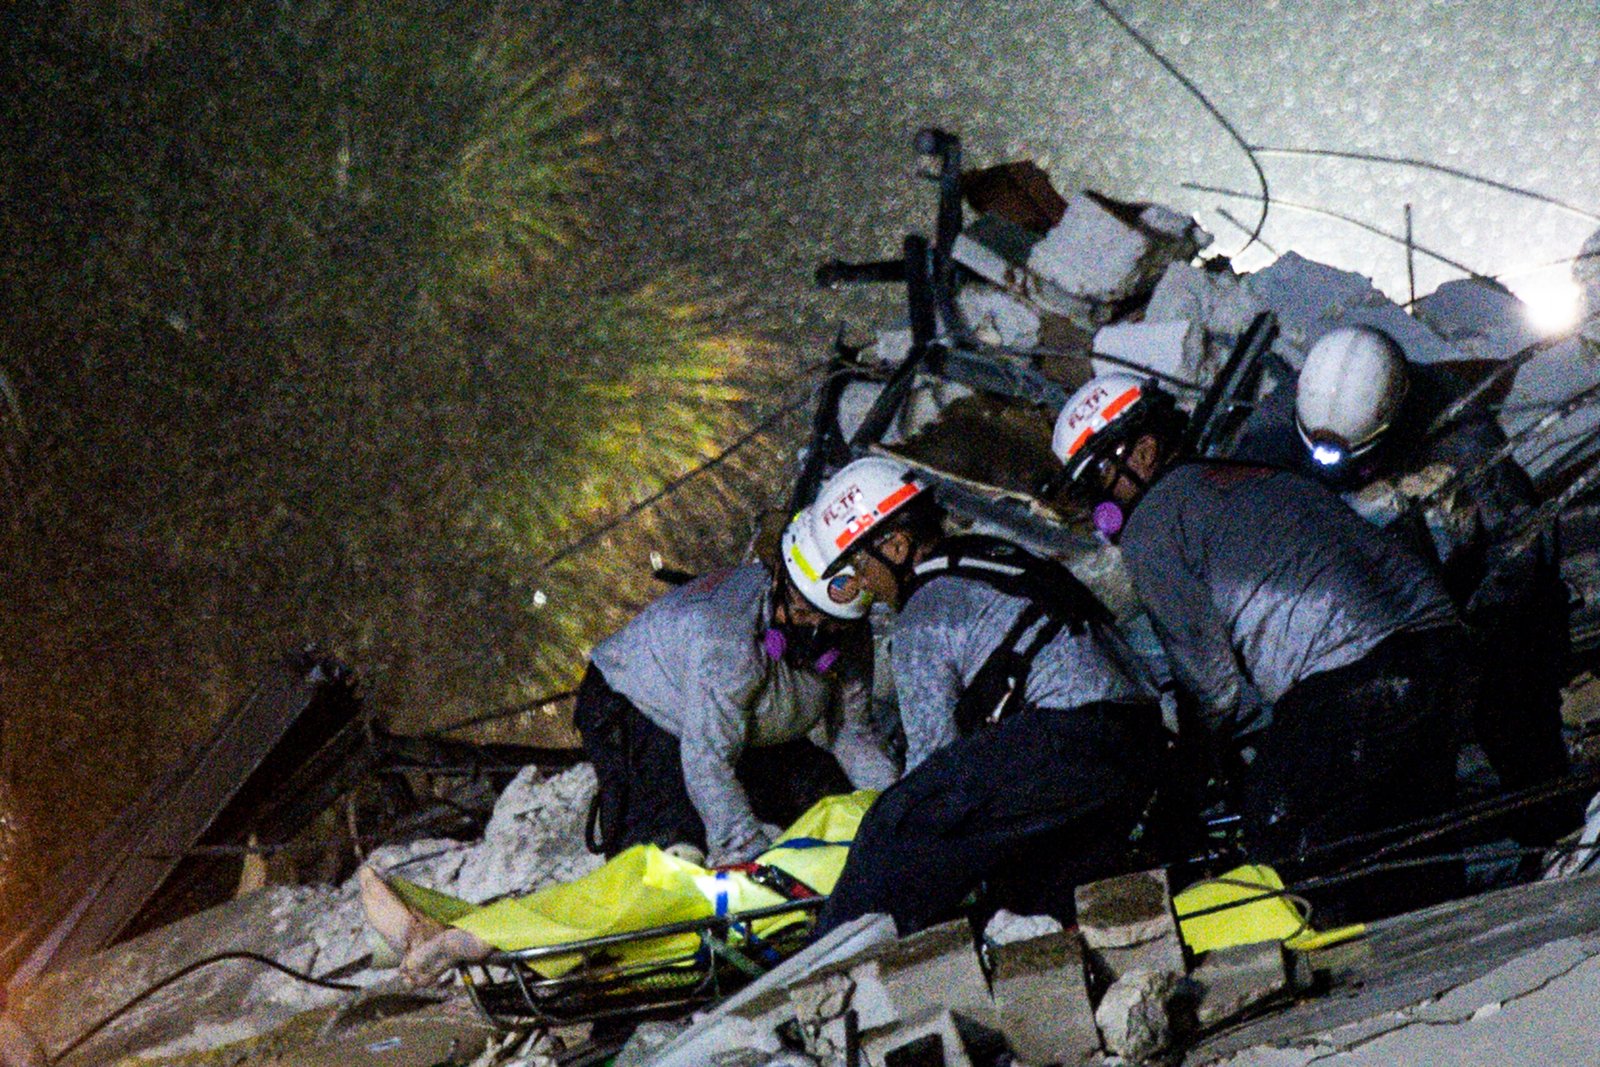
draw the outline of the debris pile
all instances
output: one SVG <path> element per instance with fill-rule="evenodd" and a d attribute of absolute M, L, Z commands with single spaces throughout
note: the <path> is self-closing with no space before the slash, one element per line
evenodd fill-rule
<path fill-rule="evenodd" d="M 255 953 L 303 973 L 365 988 L 393 980 L 393 971 L 371 968 L 371 946 L 355 878 L 339 886 L 271 886 L 52 971 L 30 985 L 13 990 L 12 1011 L 51 1049 L 59 1049 L 161 980 L 224 953 Z M 378 867 L 477 902 L 577 878 L 601 862 L 583 849 L 583 824 L 595 781 L 592 768 L 585 764 L 548 778 L 534 766 L 521 771 L 499 798 L 483 840 L 470 844 L 447 840 L 423 840 L 376 850 L 368 860 Z M 119 1055 L 165 1056 L 222 1046 L 271 1031 L 302 1012 L 338 1001 L 348 994 L 307 983 L 249 960 L 229 959 L 205 966 L 146 1000 L 99 1033 L 83 1054 L 107 1062 Z"/>
<path fill-rule="evenodd" d="M 909 1062 L 966 1067 L 1005 1061 L 1024 1064 L 1105 1062 L 1106 1053 L 1138 1062 L 1162 1053 L 1201 1024 L 1211 1026 L 1292 994 L 1296 986 L 1280 942 L 1211 951 L 1191 964 L 1183 947 L 1164 872 L 1152 870 L 1083 886 L 1078 893 L 1079 929 L 1059 929 L 998 944 L 989 936 L 975 938 L 967 920 L 952 921 L 897 940 L 887 916 L 869 915 L 836 930 L 694 1023 L 663 1047 L 659 1030 L 652 1030 L 627 1060 L 652 1067 L 728 1064 L 882 1065 Z"/>

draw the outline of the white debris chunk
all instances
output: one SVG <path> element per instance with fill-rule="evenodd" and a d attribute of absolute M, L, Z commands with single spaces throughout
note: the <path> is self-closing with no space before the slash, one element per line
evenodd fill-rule
<path fill-rule="evenodd" d="M 1038 344 L 1041 319 L 1040 314 L 1022 300 L 999 288 L 976 284 L 965 286 L 957 296 L 957 307 L 978 339 L 986 344 L 1014 347 L 1032 347 Z"/>
<path fill-rule="evenodd" d="M 872 362 L 887 367 L 896 367 L 903 363 L 909 355 L 912 347 L 912 334 L 910 328 L 902 327 L 891 329 L 882 329 L 877 332 L 876 342 L 871 354 Z"/>
<path fill-rule="evenodd" d="M 1130 1060 L 1141 1061 L 1165 1048 L 1171 1042 L 1172 1032 L 1168 1003 L 1174 992 L 1177 979 L 1175 975 L 1165 972 L 1134 971 L 1121 977 L 1108 988 L 1095 1012 L 1095 1018 L 1108 1051 Z"/>
<path fill-rule="evenodd" d="M 1447 283 L 1417 301 L 1412 314 L 1464 355 L 1473 359 L 1500 360 L 1506 359 L 1539 340 L 1541 336 L 1529 322 L 1526 306 L 1513 294 L 1496 284 L 1481 279 L 1458 279 Z"/>
<path fill-rule="evenodd" d="M 1093 351 L 1099 355 L 1116 357 L 1119 362 L 1096 359 L 1091 361 L 1096 375 L 1129 370 L 1128 363 L 1146 371 L 1185 379 L 1191 337 L 1196 339 L 1194 347 L 1199 347 L 1200 331 L 1188 321 L 1148 322 L 1110 324 L 1096 332 L 1093 339 Z"/>
<path fill-rule="evenodd" d="M 1185 322 L 1197 326 L 1186 334 L 1184 359 L 1179 376 L 1199 384 L 1208 384 L 1230 353 L 1235 343 L 1266 305 L 1243 285 L 1243 279 L 1228 269 L 1206 269 L 1184 261 L 1169 265 L 1155 286 L 1145 310 L 1144 320 L 1148 323 Z"/>
<path fill-rule="evenodd" d="M 1058 919 L 1049 915 L 1020 915 L 1001 908 L 990 919 L 984 929 L 983 940 L 992 945 L 997 946 L 1034 939 L 1050 934 L 1063 932 L 1064 926 Z"/>
<path fill-rule="evenodd" d="M 1119 215 L 1110 201 L 1086 191 L 1072 197 L 1060 222 L 1029 251 L 1027 268 L 1073 296 L 1107 304 L 1119 302 L 1149 287 L 1170 262 L 1190 260 L 1210 239 L 1193 220 L 1157 206 L 1147 206 L 1131 220 Z"/>
<path fill-rule="evenodd" d="M 1368 277 L 1316 262 L 1290 252 L 1266 268 L 1245 278 L 1244 285 L 1276 315 L 1281 333 L 1275 348 L 1298 370 L 1309 347 L 1325 333 L 1339 326 L 1365 325 L 1381 330 L 1398 343 L 1411 363 L 1431 363 L 1463 359 L 1460 352 L 1377 290 Z"/>

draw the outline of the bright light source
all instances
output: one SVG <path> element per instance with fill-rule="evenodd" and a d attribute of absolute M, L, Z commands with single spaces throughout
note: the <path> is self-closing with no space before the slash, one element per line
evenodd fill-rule
<path fill-rule="evenodd" d="M 1540 333 L 1547 336 L 1561 335 L 1572 330 L 1579 322 L 1583 297 L 1582 289 L 1569 278 L 1555 277 L 1528 281 L 1512 287 L 1518 298 L 1526 305 L 1528 322 Z"/>
<path fill-rule="evenodd" d="M 1314 445 L 1311 452 L 1312 458 L 1319 464 L 1325 467 L 1338 466 L 1344 459 L 1344 453 L 1338 448 L 1319 443 Z"/>

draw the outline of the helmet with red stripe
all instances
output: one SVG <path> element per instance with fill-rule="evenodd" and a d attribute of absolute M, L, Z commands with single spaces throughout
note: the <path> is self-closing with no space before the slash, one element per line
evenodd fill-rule
<path fill-rule="evenodd" d="M 1096 377 L 1079 389 L 1067 402 L 1057 419 L 1051 449 L 1064 465 L 1067 479 L 1076 482 L 1099 460 L 1109 457 L 1118 446 L 1133 439 L 1137 432 L 1152 427 L 1164 428 L 1176 414 L 1173 398 L 1153 381 L 1127 373 L 1117 372 Z"/>
<path fill-rule="evenodd" d="M 913 505 L 931 502 L 931 491 L 905 464 L 886 457 L 872 456 L 849 463 L 824 483 L 809 510 L 812 540 L 822 565 L 821 576 L 830 577 L 845 566 L 844 559 L 856 549 L 864 547 L 895 520 L 910 513 Z"/>
<path fill-rule="evenodd" d="M 872 599 L 864 589 L 852 588 L 853 569 L 847 566 L 823 575 L 828 562 L 836 561 L 837 555 L 826 555 L 817 542 L 817 525 L 813 520 L 813 508 L 808 506 L 795 515 L 782 534 L 781 543 L 782 560 L 790 581 L 810 604 L 831 617 L 849 620 L 865 617 Z"/>

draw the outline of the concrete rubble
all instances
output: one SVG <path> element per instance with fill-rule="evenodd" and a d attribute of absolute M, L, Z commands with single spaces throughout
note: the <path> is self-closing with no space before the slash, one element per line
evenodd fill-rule
<path fill-rule="evenodd" d="M 162 979 L 220 952 L 254 952 L 304 972 L 369 987 L 390 980 L 394 973 L 369 967 L 371 948 L 355 878 L 340 886 L 271 886 L 117 946 L 81 962 L 49 972 L 34 983 L 12 991 L 12 1012 L 52 1050 L 64 1046 L 85 1028 Z M 380 868 L 477 903 L 574 879 L 601 862 L 583 850 L 582 826 L 594 785 L 593 768 L 585 764 L 548 778 L 532 767 L 521 771 L 500 796 L 481 842 L 429 840 L 378 849 L 368 860 Z M 270 1032 L 300 1013 L 339 1001 L 348 995 L 311 985 L 248 961 L 231 960 L 211 965 L 171 985 L 107 1028 L 90 1047 L 110 1054 L 158 1057 L 219 1047 Z"/>
<path fill-rule="evenodd" d="M 1113 982 L 1135 972 L 1182 975 L 1188 972 L 1165 870 L 1150 870 L 1084 885 L 1075 890 L 1079 931 L 1089 951 L 1090 961 L 1106 981 Z"/>
<path fill-rule="evenodd" d="M 998 942 L 975 937 L 969 922 L 961 919 L 897 939 L 887 916 L 867 916 L 835 931 L 713 1010 L 662 1046 L 658 1030 L 638 1039 L 660 1049 L 652 1056 L 624 1061 L 642 1067 L 673 1067 L 736 1062 L 728 1058 L 750 1049 L 774 1056 L 806 1055 L 811 1063 L 838 1067 L 856 1051 L 870 1067 L 893 1067 L 898 1063 L 961 1065 L 990 1062 L 1003 1049 L 1019 1064 L 1103 1064 L 1107 1052 L 1135 1062 L 1162 1054 L 1200 1018 L 1222 1021 L 1292 989 L 1283 948 L 1275 943 L 1209 954 L 1191 976 L 1178 934 L 1164 872 L 1149 871 L 1090 885 L 1081 892 L 1078 930 L 1017 915 L 992 926 L 999 934 L 1019 934 Z"/>

